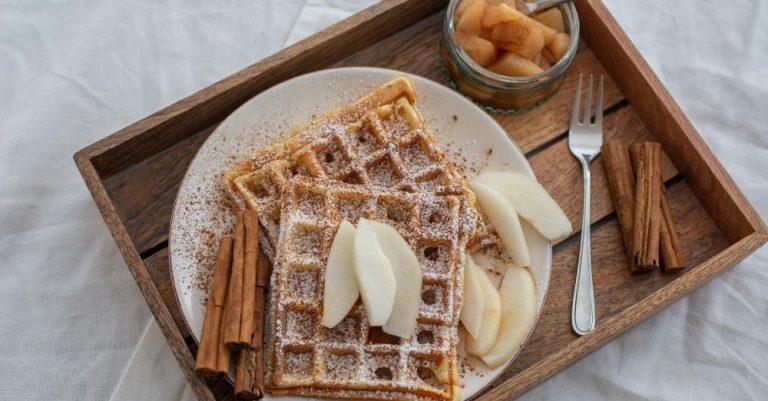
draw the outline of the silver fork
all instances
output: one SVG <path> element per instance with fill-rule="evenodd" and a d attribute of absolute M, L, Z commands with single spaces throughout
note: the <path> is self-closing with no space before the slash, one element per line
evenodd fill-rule
<path fill-rule="evenodd" d="M 585 107 L 583 111 L 583 120 L 579 122 L 582 80 L 583 76 L 580 74 L 578 87 L 574 102 L 568 140 L 569 150 L 582 165 L 584 188 L 583 213 L 581 236 L 581 240 L 572 308 L 571 322 L 573 331 L 580 336 L 594 330 L 596 318 L 591 263 L 590 200 L 590 161 L 599 154 L 602 143 L 603 99 L 603 76 L 600 77 L 594 124 L 591 120 L 593 75 L 590 75 Z"/>

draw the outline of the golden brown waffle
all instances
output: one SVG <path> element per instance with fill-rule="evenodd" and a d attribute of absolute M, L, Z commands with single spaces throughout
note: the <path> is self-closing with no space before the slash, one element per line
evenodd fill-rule
<path fill-rule="evenodd" d="M 280 212 L 278 198 L 287 179 L 294 175 L 329 178 L 352 184 L 373 185 L 407 191 L 424 191 L 433 193 L 462 195 L 466 197 L 469 213 L 476 213 L 474 194 L 469 189 L 465 181 L 437 144 L 433 135 L 426 130 L 423 119 L 413 105 L 411 97 L 405 96 L 369 111 L 360 119 L 345 126 L 335 123 L 315 126 L 313 140 L 300 141 L 303 146 L 281 144 L 283 149 L 296 149 L 290 152 L 285 150 L 282 156 L 249 173 L 242 174 L 231 179 L 232 197 L 242 200 L 259 213 L 264 230 L 265 250 L 269 257 L 273 258 L 278 239 Z M 470 239 L 471 247 L 489 237 L 490 230 L 482 221 Z"/>
<path fill-rule="evenodd" d="M 283 192 L 281 204 L 280 240 L 271 281 L 269 316 L 270 321 L 268 386 L 274 394 L 291 394 L 343 398 L 431 400 L 453 400 L 459 393 L 456 351 L 461 293 L 462 264 L 468 236 L 474 230 L 475 220 L 466 211 L 466 199 L 461 195 L 438 195 L 426 192 L 407 192 L 366 185 L 348 184 L 333 180 L 296 176 L 289 181 Z M 409 340 L 386 335 L 380 328 L 369 328 L 364 310 L 359 303 L 341 323 L 331 330 L 320 325 L 324 283 L 324 272 L 330 247 L 338 226 L 345 219 L 355 224 L 361 217 L 384 222 L 391 225 L 405 238 L 418 257 L 423 277 L 422 297 L 416 331 Z"/>
<path fill-rule="evenodd" d="M 241 207 L 245 206 L 234 186 L 234 180 L 238 177 L 258 170 L 274 160 L 283 159 L 288 155 L 305 144 L 322 136 L 327 126 L 336 125 L 346 125 L 357 121 L 369 112 L 383 105 L 390 104 L 401 98 L 405 99 L 411 103 L 415 102 L 416 94 L 411 82 L 406 76 L 399 76 L 376 88 L 370 93 L 351 103 L 331 111 L 325 115 L 294 128 L 290 133 L 271 146 L 257 150 L 254 156 L 249 159 L 238 164 L 227 172 L 224 177 L 224 183 L 225 189 L 235 203 Z"/>

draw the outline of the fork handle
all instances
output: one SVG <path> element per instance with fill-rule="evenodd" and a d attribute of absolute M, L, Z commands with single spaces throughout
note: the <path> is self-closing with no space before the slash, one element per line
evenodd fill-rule
<path fill-rule="evenodd" d="M 582 165 L 584 186 L 583 214 L 581 234 L 581 240 L 572 308 L 572 315 L 571 319 L 573 331 L 580 336 L 585 334 L 594 329 L 596 320 L 595 311 L 595 305 L 593 285 L 591 263 L 590 199 L 591 197 L 589 160 L 580 160 Z"/>

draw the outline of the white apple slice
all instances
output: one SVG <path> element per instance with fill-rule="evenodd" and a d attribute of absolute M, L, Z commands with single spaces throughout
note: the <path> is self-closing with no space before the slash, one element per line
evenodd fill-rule
<path fill-rule="evenodd" d="M 359 296 L 359 290 L 354 268 L 354 242 L 356 229 L 350 222 L 343 220 L 339 227 L 332 243 L 325 272 L 325 284 L 323 298 L 323 310 L 321 324 L 326 327 L 330 328 L 334 327 L 346 317 Z"/>
<path fill-rule="evenodd" d="M 525 266 L 530 266 L 530 256 L 528 248 L 517 213 L 513 205 L 499 192 L 478 180 L 471 181 L 471 188 L 475 193 L 482 209 L 487 215 L 500 237 L 502 242 L 512 258 L 518 265 Z"/>
<path fill-rule="evenodd" d="M 482 321 L 477 340 L 471 336 L 466 336 L 466 340 L 465 349 L 469 354 L 478 356 L 484 354 L 489 351 L 496 341 L 499 331 L 501 308 L 501 302 L 499 294 L 484 269 L 477 267 L 476 272 L 482 287 L 481 290 L 485 298 Z"/>
<path fill-rule="evenodd" d="M 464 302 L 462 307 L 460 319 L 468 334 L 478 340 L 482 319 L 485 300 L 480 279 L 477 271 L 479 268 L 475 263 L 471 256 L 467 253 L 464 271 L 463 296 Z"/>
<path fill-rule="evenodd" d="M 494 188 L 510 200 L 520 216 L 527 221 L 546 238 L 553 242 L 566 237 L 573 231 L 571 222 L 559 206 L 540 183 L 524 174 L 516 172 L 484 172 L 475 179 L 490 187 Z"/>
<path fill-rule="evenodd" d="M 381 329 L 386 333 L 403 338 L 410 338 L 416 328 L 419 309 L 422 283 L 421 270 L 418 259 L 410 246 L 400 234 L 392 227 L 384 223 L 373 221 L 368 221 L 376 234 L 382 251 L 389 261 L 395 278 L 396 284 L 395 302 L 388 320 Z"/>
<path fill-rule="evenodd" d="M 501 323 L 499 329 L 499 335 L 496 342 L 490 350 L 479 358 L 490 368 L 494 369 L 506 363 L 518 352 L 534 326 L 537 313 L 537 306 L 534 280 L 529 270 L 518 266 L 510 265 L 506 270 L 500 289 L 501 304 Z"/>
<path fill-rule="evenodd" d="M 389 260 L 381 249 L 378 238 L 369 220 L 361 218 L 358 223 L 354 244 L 355 273 L 363 303 L 370 326 L 380 326 L 386 323 L 390 316 L 394 305 L 396 290 L 396 280 Z"/>

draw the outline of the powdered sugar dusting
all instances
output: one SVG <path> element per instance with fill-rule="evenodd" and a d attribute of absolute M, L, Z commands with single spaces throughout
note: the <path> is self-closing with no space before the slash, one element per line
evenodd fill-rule
<path fill-rule="evenodd" d="M 294 176 L 284 188 L 280 239 L 272 281 L 269 318 L 278 335 L 270 337 L 270 350 L 274 363 L 269 375 L 282 389 L 305 385 L 308 389 L 339 388 L 347 381 L 353 382 L 358 391 L 381 391 L 382 399 L 389 399 L 398 394 L 425 394 L 435 398 L 450 398 L 453 387 L 435 378 L 451 374 L 454 365 L 458 340 L 458 314 L 461 303 L 460 279 L 463 273 L 463 259 L 467 240 L 475 225 L 474 214 L 466 213 L 464 197 L 457 195 L 442 195 L 420 192 L 403 192 L 374 185 L 346 184 L 331 180 Z M 358 307 L 338 326 L 332 329 L 321 327 L 317 321 L 321 306 L 321 291 L 304 291 L 315 286 L 303 280 L 314 279 L 320 287 L 322 279 L 303 270 L 305 264 L 314 264 L 313 259 L 326 259 L 332 241 L 324 241 L 312 251 L 313 257 L 307 256 L 307 235 L 323 232 L 335 232 L 341 220 L 334 206 L 342 204 L 341 200 L 351 200 L 367 205 L 351 211 L 358 219 L 363 217 L 391 223 L 416 253 L 425 283 L 416 332 L 408 339 L 393 337 L 376 328 L 369 327 L 363 308 Z M 304 219 L 306 202 L 293 201 L 308 193 L 325 194 L 324 203 L 331 209 L 324 219 L 315 221 L 312 226 Z M 311 350 L 314 354 L 311 370 L 298 365 L 296 349 Z M 303 292 L 314 295 L 297 303 L 295 294 Z M 439 211 L 440 219 L 421 216 L 423 211 L 432 215 Z M 341 360 L 357 365 L 340 367 Z M 293 367 L 310 373 L 300 375 Z M 396 390 L 387 396 L 383 389 Z M 286 276 L 289 287 L 281 286 Z"/>

